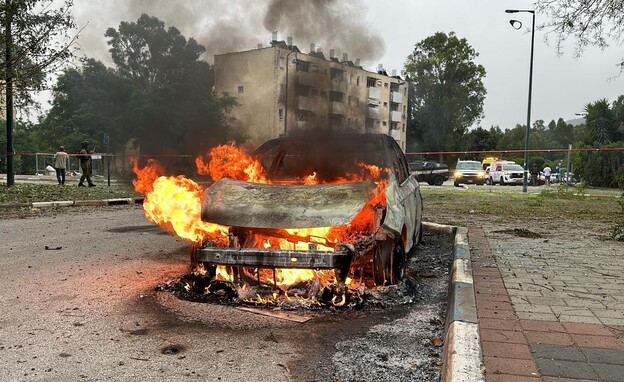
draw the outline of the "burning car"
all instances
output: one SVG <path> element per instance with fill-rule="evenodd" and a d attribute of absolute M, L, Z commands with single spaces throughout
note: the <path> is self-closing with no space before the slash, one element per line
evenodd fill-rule
<path fill-rule="evenodd" d="M 272 283 L 278 287 L 320 277 L 343 283 L 352 280 L 371 280 L 376 285 L 396 284 L 403 274 L 407 252 L 419 241 L 421 233 L 422 201 L 418 181 L 410 174 L 405 156 L 391 136 L 380 134 L 344 134 L 312 139 L 308 137 L 286 137 L 270 140 L 257 149 L 252 156 L 255 161 L 253 180 L 244 181 L 223 176 L 203 192 L 201 221 L 229 227 L 227 245 L 207 238 L 197 250 L 196 260 L 215 276 L 227 274 L 226 278 L 232 281 L 256 279 L 257 283 Z M 205 164 L 198 162 L 198 168 L 206 168 Z"/>

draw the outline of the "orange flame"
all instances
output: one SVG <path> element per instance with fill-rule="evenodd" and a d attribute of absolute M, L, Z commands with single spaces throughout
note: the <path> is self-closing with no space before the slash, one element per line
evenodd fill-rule
<path fill-rule="evenodd" d="M 134 172 L 138 177 L 132 181 L 136 191 L 143 194 L 147 194 L 153 190 L 153 184 L 156 179 L 165 174 L 164 167 L 154 159 L 148 159 L 147 165 L 142 168 L 138 167 L 138 157 L 132 157 L 131 162 Z"/>
<path fill-rule="evenodd" d="M 224 177 L 257 183 L 267 183 L 266 172 L 259 161 L 255 160 L 246 152 L 241 148 L 237 148 L 233 145 L 221 145 L 212 149 L 209 154 L 210 159 L 208 163 L 200 156 L 196 158 L 196 164 L 199 174 L 204 175 L 208 175 L 215 181 Z"/>
<path fill-rule="evenodd" d="M 164 168 L 154 160 L 150 159 L 145 167 L 139 168 L 135 158 L 132 167 L 138 178 L 133 181 L 136 191 L 146 195 L 143 205 L 147 218 L 165 228 L 173 230 L 177 236 L 199 243 L 209 239 L 219 246 L 228 246 L 228 227 L 201 221 L 202 189 L 198 184 L 183 176 L 171 177 L 164 176 Z M 349 224 L 344 226 L 297 229 L 283 229 L 286 233 L 281 237 L 272 237 L 255 234 L 252 247 L 292 250 L 311 250 L 311 243 L 317 251 L 332 251 L 336 244 L 347 241 L 355 233 L 373 234 L 375 213 L 377 206 L 386 206 L 385 191 L 388 181 L 383 175 L 391 171 L 372 165 L 358 163 L 358 170 L 341 178 L 328 180 L 318 179 L 316 171 L 301 179 L 300 184 L 311 185 L 323 183 L 341 183 L 368 180 L 374 180 L 377 186 L 374 192 L 374 196 Z M 208 175 L 215 181 L 225 177 L 256 183 L 270 183 L 265 170 L 260 163 L 241 148 L 237 148 L 233 145 L 221 145 L 212 149 L 206 157 L 197 157 L 195 161 L 199 174 Z M 336 282 L 334 271 L 317 271 L 306 269 L 259 270 L 257 276 L 265 282 L 274 284 L 285 290 L 290 286 L 302 282 L 318 279 L 322 286 Z M 218 265 L 216 279 L 227 281 L 235 280 L 226 267 Z M 332 301 L 337 306 L 346 303 L 342 301 Z"/>

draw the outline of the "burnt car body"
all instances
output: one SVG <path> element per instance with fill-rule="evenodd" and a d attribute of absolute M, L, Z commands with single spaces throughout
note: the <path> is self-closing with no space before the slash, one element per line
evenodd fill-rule
<path fill-rule="evenodd" d="M 442 186 L 442 184 L 450 178 L 450 172 L 447 164 L 430 161 L 415 161 L 409 163 L 409 168 L 411 173 L 416 176 L 419 182 L 426 182 L 430 185 Z"/>
<path fill-rule="evenodd" d="M 338 281 L 343 281 L 350 275 L 369 277 L 377 285 L 395 284 L 402 276 L 407 254 L 420 239 L 423 206 L 418 181 L 410 173 L 405 156 L 393 138 L 383 134 L 336 134 L 322 138 L 283 137 L 268 141 L 255 151 L 254 156 L 268 173 L 269 184 L 253 183 L 223 178 L 204 191 L 202 221 L 229 226 L 229 248 L 219 247 L 208 241 L 197 250 L 197 261 L 208 267 L 222 265 L 235 269 L 246 268 L 267 269 L 286 268 L 322 270 L 333 269 Z M 295 233 L 288 233 L 285 229 L 347 226 L 363 209 L 371 209 L 371 229 L 342 242 L 330 242 L 325 238 L 300 237 Z M 388 185 L 384 188 L 385 205 L 369 206 L 378 185 L 372 180 L 321 183 L 311 185 L 301 184 L 302 174 L 313 174 L 320 179 L 334 179 L 345 177 L 357 162 L 389 170 L 383 173 Z M 277 237 L 293 242 L 311 242 L 305 249 L 266 249 L 254 244 L 254 235 Z M 332 247 L 331 251 L 316 249 L 321 245 Z"/>

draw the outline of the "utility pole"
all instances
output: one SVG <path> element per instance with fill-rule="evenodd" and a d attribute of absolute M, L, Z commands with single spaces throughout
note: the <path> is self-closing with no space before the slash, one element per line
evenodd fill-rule
<path fill-rule="evenodd" d="M 5 72 L 6 94 L 6 117 L 7 139 L 7 149 L 6 153 L 7 167 L 7 186 L 11 186 L 14 185 L 14 163 L 13 130 L 13 92 L 12 63 L 12 33 L 11 29 L 12 17 L 11 0 L 6 0 L 6 19 L 5 32 L 6 38 L 5 57 L 6 63 Z"/>

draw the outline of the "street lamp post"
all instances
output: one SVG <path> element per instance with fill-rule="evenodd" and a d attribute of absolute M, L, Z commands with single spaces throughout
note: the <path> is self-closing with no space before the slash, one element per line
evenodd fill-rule
<path fill-rule="evenodd" d="M 523 192 L 526 193 L 528 181 L 529 139 L 531 116 L 532 83 L 533 73 L 534 42 L 535 28 L 535 10 L 529 10 L 507 9 L 505 13 L 528 13 L 532 14 L 531 43 L 530 59 L 529 80 L 527 116 L 526 132 L 525 137 L 524 160 Z M 523 25 L 519 20 L 510 20 L 510 23 L 516 30 Z M 515 28 L 518 23 L 519 27 Z"/>

